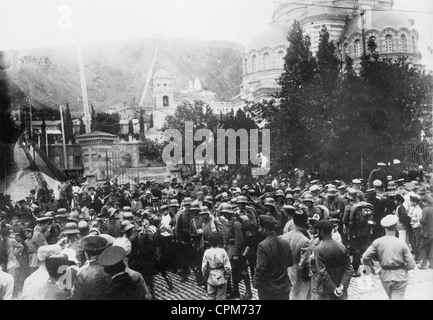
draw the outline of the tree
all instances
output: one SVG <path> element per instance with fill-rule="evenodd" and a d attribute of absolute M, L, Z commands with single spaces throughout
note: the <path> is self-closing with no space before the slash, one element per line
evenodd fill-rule
<path fill-rule="evenodd" d="M 94 125 L 94 127 L 92 131 L 100 131 L 116 135 L 118 135 L 120 131 L 120 116 L 118 113 L 108 114 L 110 113 L 100 112 L 102 113 L 97 113 L 95 116 L 95 121 L 91 121 Z"/>
<path fill-rule="evenodd" d="M 220 126 L 224 129 L 232 129 L 237 131 L 244 128 L 247 132 L 249 141 L 250 141 L 250 129 L 258 129 L 258 127 L 254 120 L 248 116 L 242 109 L 238 109 L 235 116 L 233 108 L 230 113 L 231 115 L 226 119 L 222 121 Z M 237 140 L 236 145 L 236 154 L 237 162 L 233 169 L 238 170 L 241 165 L 240 162 L 240 142 L 241 141 Z M 226 148 L 225 156 L 226 154 L 226 163 L 228 163 L 228 156 L 229 152 Z M 250 150 L 248 150 L 248 155 L 250 159 L 252 157 L 256 155 L 250 154 Z M 228 146 L 225 147 L 228 148 Z"/>
<path fill-rule="evenodd" d="M 95 105 L 91 104 L 91 131 L 96 131 L 95 127 L 96 125 L 96 113 L 94 107 L 94 106 Z"/>
<path fill-rule="evenodd" d="M 3 179 L 11 173 L 15 166 L 13 149 L 14 145 L 18 139 L 21 132 L 12 119 L 10 110 L 11 106 L 10 92 L 7 80 L 8 78 L 3 70 L 3 55 L 0 51 L 0 117 L 1 121 L 0 130 L 0 152 L 2 156 L 0 158 L 0 179 Z"/>
<path fill-rule="evenodd" d="M 144 110 L 140 109 L 140 116 L 139 121 L 140 135 L 143 135 L 145 130 L 144 119 L 143 111 Z"/>
<path fill-rule="evenodd" d="M 66 143 L 70 142 L 69 141 L 74 139 L 73 130 L 73 124 L 71 115 L 70 108 L 68 103 L 66 103 L 65 119 L 64 120 L 65 122 L 64 127 L 65 131 L 65 135 Z"/>
<path fill-rule="evenodd" d="M 134 128 L 132 120 L 129 120 L 128 125 L 128 133 L 132 135 L 134 135 Z"/>
<path fill-rule="evenodd" d="M 85 125 L 83 120 L 84 119 L 80 118 L 80 122 L 79 133 L 81 135 L 86 133 Z"/>
<path fill-rule="evenodd" d="M 141 140 L 139 147 L 139 153 L 143 155 L 144 155 L 144 157 L 150 161 L 155 161 L 162 162 L 162 153 L 164 146 L 165 148 L 166 143 L 159 144 L 149 139 L 143 137 Z"/>
<path fill-rule="evenodd" d="M 40 143 L 44 146 L 49 142 L 47 141 L 46 140 L 46 124 L 44 115 L 42 115 L 41 133 L 41 142 L 43 143 Z"/>
<path fill-rule="evenodd" d="M 184 141 L 186 136 L 185 131 L 185 122 L 189 121 L 193 122 L 194 133 L 195 132 L 200 129 L 207 129 L 211 130 L 216 140 L 216 134 L 219 123 L 218 117 L 214 115 L 209 105 L 205 102 L 201 100 L 194 100 L 194 102 L 184 101 L 178 105 L 173 115 L 167 115 L 162 130 L 173 129 L 179 130 Z M 185 155 L 185 143 L 191 143 L 189 140 L 182 144 L 183 155 Z M 202 143 L 202 141 L 193 141 L 194 148 Z M 214 143 L 215 147 L 216 143 Z"/>
<path fill-rule="evenodd" d="M 149 123 L 151 129 L 152 128 L 154 127 L 153 113 L 151 113 L 150 116 L 150 125 Z"/>

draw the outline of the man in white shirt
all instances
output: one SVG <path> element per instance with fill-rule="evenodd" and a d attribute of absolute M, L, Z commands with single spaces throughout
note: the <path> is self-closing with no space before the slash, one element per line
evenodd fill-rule
<path fill-rule="evenodd" d="M 2 272 L 2 267 L 0 265 L 0 300 L 12 300 L 13 296 L 14 282 L 14 280 L 13 276 L 3 271 Z M 0 264 L 1 265 L 3 264 L 3 260 Z"/>

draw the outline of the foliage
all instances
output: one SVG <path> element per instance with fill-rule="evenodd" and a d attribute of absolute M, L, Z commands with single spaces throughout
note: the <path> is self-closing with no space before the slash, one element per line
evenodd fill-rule
<path fill-rule="evenodd" d="M 139 131 L 140 135 L 143 135 L 145 130 L 144 119 L 143 111 L 140 109 L 139 126 Z"/>
<path fill-rule="evenodd" d="M 147 159 L 151 161 L 155 161 L 162 162 L 162 152 L 167 143 L 166 142 L 162 143 L 158 143 L 147 138 L 142 138 L 139 147 L 139 153 L 144 155 L 146 159 Z"/>
<path fill-rule="evenodd" d="M 80 136 L 81 134 L 85 134 L 86 132 L 85 125 L 83 119 L 80 118 L 80 123 L 79 132 Z"/>
<path fill-rule="evenodd" d="M 116 135 L 119 134 L 120 130 L 120 115 L 117 113 L 110 114 L 108 113 L 103 112 L 95 114 L 95 118 L 93 122 L 92 120 L 93 130 L 91 131 L 100 131 Z"/>
<path fill-rule="evenodd" d="M 66 143 L 70 142 L 69 141 L 74 139 L 73 130 L 73 125 L 72 118 L 69 105 L 70 104 L 66 103 L 66 108 L 64 121 L 65 137 Z"/>
<path fill-rule="evenodd" d="M 408 139 L 419 138 L 422 129 L 428 135 L 431 131 L 431 123 L 428 116 L 428 106 L 432 99 L 432 76 L 412 67 L 404 57 L 394 60 L 379 55 L 374 39 L 370 39 L 368 45 L 370 54 L 362 57 L 361 68 L 358 75 L 353 68 L 353 60 L 347 56 L 343 68 L 336 56 L 336 48 L 329 38 L 326 28 L 321 29 L 319 48 L 316 57 L 311 56 L 309 38 L 303 36 L 299 23 L 295 22 L 288 38 L 290 43 L 285 60 L 284 72 L 280 78 L 281 90 L 269 101 L 250 103 L 246 109 L 254 115 L 264 119 L 271 130 L 271 157 L 274 168 L 283 169 L 306 168 L 311 171 L 321 167 L 321 173 L 340 178 L 360 177 L 363 169 L 365 177 L 378 161 L 389 162 L 398 157 Z M 365 165 L 361 169 L 361 159 Z"/>

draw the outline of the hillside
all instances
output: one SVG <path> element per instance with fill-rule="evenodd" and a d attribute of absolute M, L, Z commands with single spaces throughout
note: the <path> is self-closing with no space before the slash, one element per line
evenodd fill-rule
<path fill-rule="evenodd" d="M 156 40 L 142 39 L 93 44 L 83 46 L 83 54 L 88 92 L 89 102 L 94 104 L 96 111 L 103 111 L 118 103 L 129 105 L 139 102 L 145 83 L 146 77 L 152 61 Z M 45 48 L 8 52 L 4 53 L 9 63 L 5 70 L 11 81 L 10 88 L 15 110 L 23 102 L 24 96 L 19 91 L 31 92 L 36 106 L 46 105 L 54 107 L 60 103 L 69 103 L 73 111 L 82 111 L 81 92 L 76 47 Z M 189 80 L 200 79 L 203 89 L 215 92 L 218 100 L 227 101 L 238 94 L 242 73 L 242 57 L 243 47 L 233 43 L 217 41 L 213 42 L 181 39 L 167 39 L 161 40 L 154 70 L 165 69 L 175 78 L 174 87 L 176 92 L 188 87 Z M 151 103 L 150 89 L 145 103 Z"/>

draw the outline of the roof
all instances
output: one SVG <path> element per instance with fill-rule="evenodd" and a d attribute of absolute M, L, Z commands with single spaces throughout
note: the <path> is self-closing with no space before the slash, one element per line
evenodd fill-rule
<path fill-rule="evenodd" d="M 287 38 L 289 31 L 289 27 L 272 27 L 263 31 L 255 36 L 246 47 L 245 52 L 247 53 L 253 50 L 260 50 L 265 47 L 275 48 L 282 45 L 286 47 L 289 45 Z"/>
<path fill-rule="evenodd" d="M 161 69 L 159 70 L 158 71 L 154 73 L 153 78 L 153 79 L 166 78 L 172 78 L 172 77 L 168 71 Z"/>
<path fill-rule="evenodd" d="M 367 18 L 367 26 L 366 30 L 376 30 L 381 32 L 388 28 L 393 28 L 397 30 L 404 28 L 410 30 L 414 30 L 412 23 L 406 15 L 400 12 L 378 11 L 371 11 L 371 18 Z M 361 16 L 357 15 L 349 22 L 344 33 L 344 37 L 349 37 L 356 33 L 362 33 L 362 29 Z"/>
<path fill-rule="evenodd" d="M 98 137 L 102 137 L 114 139 L 117 139 L 117 136 L 115 135 L 104 132 L 98 131 L 94 131 L 94 132 L 83 134 L 76 136 L 76 138 L 85 138 Z"/>

